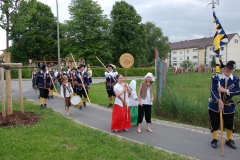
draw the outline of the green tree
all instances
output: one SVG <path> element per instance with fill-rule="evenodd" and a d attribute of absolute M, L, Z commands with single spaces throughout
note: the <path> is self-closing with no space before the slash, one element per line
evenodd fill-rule
<path fill-rule="evenodd" d="M 29 14 L 30 19 L 25 23 L 25 28 L 21 30 L 16 30 L 14 29 L 11 33 L 11 37 L 13 44 L 10 50 L 11 50 L 12 54 L 12 61 L 15 62 L 22 62 L 26 64 L 28 64 L 28 59 L 31 58 L 34 60 L 57 60 L 57 26 L 56 19 L 55 19 L 50 7 L 40 2 L 36 2 L 35 8 L 36 12 L 33 12 L 30 16 Z M 60 27 L 60 31 L 62 27 L 62 25 L 61 24 Z M 61 56 L 65 56 L 63 55 L 61 54 Z"/>
<path fill-rule="evenodd" d="M 108 50 L 108 42 L 109 40 L 108 35 L 109 21 L 106 15 L 103 15 L 103 11 L 98 3 L 92 0 L 73 0 L 69 7 L 69 11 L 71 16 L 69 21 L 66 21 L 68 29 L 67 30 L 67 46 L 65 51 L 71 53 L 76 57 L 80 58 L 80 57 L 84 58 L 86 63 L 89 61 L 97 63 L 96 56 L 102 57 L 106 57 L 110 58 L 112 55 L 107 54 Z"/>
<path fill-rule="evenodd" d="M 185 68 L 189 68 L 193 67 L 193 63 L 191 61 L 187 60 L 186 60 L 181 63 L 181 67 Z"/>
<path fill-rule="evenodd" d="M 155 46 L 158 49 L 159 53 L 159 57 L 164 60 L 165 59 L 168 57 L 168 53 L 170 50 L 170 48 L 168 38 L 167 36 L 163 36 L 163 32 L 162 32 L 161 28 L 157 27 L 156 26 L 153 22 L 146 22 L 145 25 L 147 36 L 147 43 L 146 54 L 145 54 L 148 64 L 152 64 L 154 60 L 154 56 L 153 51 Z"/>
<path fill-rule="evenodd" d="M 26 21 L 28 20 L 29 16 L 26 16 L 30 13 L 34 12 L 34 5 L 36 0 L 31 0 L 27 1 L 23 0 L 0 0 L 0 8 L 1 12 L 0 17 L 0 27 L 6 31 L 6 51 L 8 54 L 9 50 L 9 37 L 10 33 L 13 29 L 18 30 L 19 30 L 23 29 Z"/>
<path fill-rule="evenodd" d="M 144 24 L 141 23 L 141 16 L 136 12 L 135 8 L 126 2 L 124 1 L 120 1 L 115 3 L 112 10 L 110 15 L 111 17 L 111 42 L 110 47 L 111 45 L 111 51 L 113 54 L 113 61 L 117 66 L 119 63 L 119 57 L 124 53 L 129 53 L 133 55 L 135 63 L 134 64 L 135 66 L 139 66 L 142 61 L 145 57 L 144 58 L 144 53 L 146 50 L 146 32 Z"/>
<path fill-rule="evenodd" d="M 211 67 L 216 67 L 216 60 L 215 56 L 212 56 L 212 59 L 210 63 L 211 63 Z"/>

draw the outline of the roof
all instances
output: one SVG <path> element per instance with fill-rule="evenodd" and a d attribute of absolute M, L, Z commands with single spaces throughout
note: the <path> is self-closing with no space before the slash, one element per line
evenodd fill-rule
<path fill-rule="evenodd" d="M 191 48 L 195 48 L 202 49 L 208 46 L 212 46 L 213 44 L 213 37 L 205 38 L 206 37 L 199 39 L 187 40 L 179 42 L 170 43 L 169 45 L 170 45 L 171 50 L 186 49 Z M 231 40 L 236 34 L 239 36 L 238 33 L 233 33 L 231 34 L 227 34 L 228 37 L 231 42 Z"/>

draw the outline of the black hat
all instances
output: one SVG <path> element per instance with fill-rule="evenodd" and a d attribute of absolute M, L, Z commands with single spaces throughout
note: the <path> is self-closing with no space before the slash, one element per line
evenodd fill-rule
<path fill-rule="evenodd" d="M 236 69 L 236 65 L 235 61 L 232 61 L 232 60 L 228 62 L 227 63 L 225 66 L 231 69 Z"/>
<path fill-rule="evenodd" d="M 74 70 L 76 70 L 76 68 L 72 68 L 71 71 Z"/>
<path fill-rule="evenodd" d="M 46 70 L 46 65 L 42 65 L 41 70 Z"/>
<path fill-rule="evenodd" d="M 116 67 L 116 66 L 112 64 L 108 64 L 107 63 L 106 68 L 109 66 L 111 66 L 114 70 Z"/>
<path fill-rule="evenodd" d="M 78 67 L 78 69 L 82 67 L 86 68 L 85 67 L 85 65 L 84 64 L 80 64 Z"/>

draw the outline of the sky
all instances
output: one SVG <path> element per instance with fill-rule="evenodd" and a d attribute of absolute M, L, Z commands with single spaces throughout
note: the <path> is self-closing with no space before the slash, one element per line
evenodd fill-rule
<path fill-rule="evenodd" d="M 170 42 L 175 42 L 206 37 L 214 36 L 214 26 L 212 20 L 212 5 L 206 6 L 213 1 L 211 0 L 124 0 L 135 8 L 137 12 L 142 18 L 142 23 L 149 22 L 147 21 L 153 22 L 162 29 L 164 36 L 168 36 Z M 227 34 L 234 33 L 240 34 L 240 0 L 220 0 L 220 6 L 216 5 L 215 11 L 218 18 L 224 29 Z M 62 22 L 69 19 L 68 7 L 71 1 L 72 0 L 58 0 L 59 16 L 59 21 Z M 104 11 L 104 14 L 109 15 L 112 9 L 112 6 L 119 0 L 94 0 L 98 2 Z M 51 7 L 53 13 L 56 17 L 56 0 L 38 0 L 44 3 Z M 6 38 L 4 30 L 0 29 L 0 51 L 6 47 Z"/>

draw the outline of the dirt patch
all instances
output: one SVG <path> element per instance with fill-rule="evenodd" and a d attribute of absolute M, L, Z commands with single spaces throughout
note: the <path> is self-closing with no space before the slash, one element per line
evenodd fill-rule
<path fill-rule="evenodd" d="M 23 115 L 21 112 L 17 111 L 13 111 L 13 114 L 11 115 L 7 115 L 7 116 L 3 118 L 2 115 L 2 113 L 0 113 L 0 128 L 3 127 L 8 126 L 25 125 L 31 125 L 37 123 L 41 115 L 39 114 L 38 114 L 31 112 L 25 112 Z"/>

